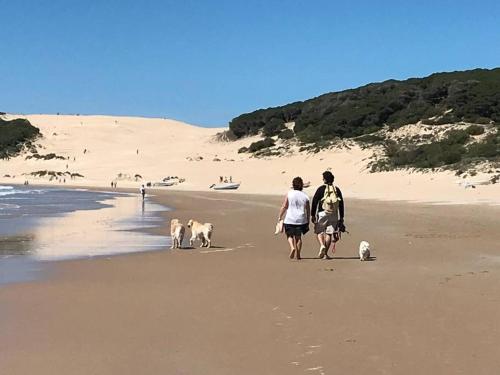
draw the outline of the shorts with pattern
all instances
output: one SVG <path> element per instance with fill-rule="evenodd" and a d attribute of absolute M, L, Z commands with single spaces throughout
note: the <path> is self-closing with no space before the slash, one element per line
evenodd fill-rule
<path fill-rule="evenodd" d="M 318 217 L 314 227 L 315 234 L 325 233 L 332 234 L 338 223 L 338 216 L 334 213 L 326 213 L 323 211 L 318 213 Z"/>

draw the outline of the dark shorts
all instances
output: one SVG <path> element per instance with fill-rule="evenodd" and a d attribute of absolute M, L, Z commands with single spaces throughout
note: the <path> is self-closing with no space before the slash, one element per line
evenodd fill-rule
<path fill-rule="evenodd" d="M 300 236 L 307 233 L 309 230 L 309 224 L 302 224 L 298 225 L 294 224 L 286 224 L 285 222 L 284 226 L 284 230 L 287 236 L 287 237 L 296 236 Z"/>

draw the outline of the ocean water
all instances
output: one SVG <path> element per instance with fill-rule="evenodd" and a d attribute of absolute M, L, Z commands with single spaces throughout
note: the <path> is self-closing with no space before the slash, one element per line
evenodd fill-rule
<path fill-rule="evenodd" d="M 161 222 L 160 213 L 168 208 L 152 203 L 148 198 L 144 201 L 136 195 L 73 189 L 44 188 L 25 186 L 0 186 L 0 284 L 37 279 L 47 267 L 42 265 L 43 261 L 73 258 L 84 258 L 160 249 L 170 245 L 169 237 L 148 234 L 147 229 L 159 226 Z"/>
<path fill-rule="evenodd" d="M 110 198 L 114 198 L 112 194 L 82 190 L 39 188 L 4 186 L 0 185 L 0 236 L 11 236 L 20 234 L 33 227 L 40 218 L 53 217 L 79 210 L 93 210 L 110 206 L 102 202 Z"/>

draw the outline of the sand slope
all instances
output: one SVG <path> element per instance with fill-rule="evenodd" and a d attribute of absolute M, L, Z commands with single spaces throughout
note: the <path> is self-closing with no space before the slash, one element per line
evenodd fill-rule
<path fill-rule="evenodd" d="M 66 184 L 89 186 L 109 186 L 111 181 L 118 179 L 118 187 L 138 187 L 141 182 L 159 181 L 167 176 L 177 176 L 185 178 L 186 182 L 167 189 L 206 191 L 211 184 L 217 182 L 219 176 L 232 176 L 234 181 L 243 182 L 238 193 L 257 193 L 280 194 L 287 190 L 293 177 L 300 176 L 314 185 L 308 191 L 311 195 L 315 186 L 321 183 L 321 172 L 330 167 L 335 175 L 337 182 L 345 194 L 351 197 L 381 199 L 464 203 L 481 202 L 500 204 L 500 185 L 479 186 L 475 189 L 466 189 L 456 183 L 459 178 L 450 173 L 412 173 L 403 171 L 372 174 L 365 168 L 373 151 L 356 148 L 324 151 L 316 154 L 297 154 L 286 157 L 266 159 L 256 159 L 236 152 L 240 147 L 247 146 L 260 137 L 248 138 L 234 142 L 216 142 L 213 135 L 225 129 L 197 127 L 173 120 L 127 117 L 98 116 L 29 115 L 24 117 L 40 129 L 44 137 L 37 143 L 41 145 L 40 154 L 54 153 L 70 159 L 66 160 L 26 160 L 24 155 L 9 161 L 0 161 L 0 182 L 5 183 L 21 183 L 27 178 L 21 174 L 40 170 L 67 171 L 86 176 L 74 181 L 67 179 Z M 48 183 L 48 179 L 36 180 L 30 178 L 31 183 Z M 134 181 L 135 174 L 141 175 L 143 180 Z M 485 178 L 478 175 L 472 180 L 479 181 Z M 132 177 L 117 178 L 119 174 Z M 16 178 L 6 178 L 7 174 Z"/>

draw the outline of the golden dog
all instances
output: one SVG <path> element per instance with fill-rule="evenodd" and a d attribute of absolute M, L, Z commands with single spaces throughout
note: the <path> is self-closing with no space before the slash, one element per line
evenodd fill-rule
<path fill-rule="evenodd" d="M 177 219 L 172 219 L 171 222 L 170 228 L 172 243 L 171 249 L 177 248 L 181 248 L 185 232 L 185 228 L 183 224 Z"/>
<path fill-rule="evenodd" d="M 201 240 L 201 247 L 206 247 L 211 248 L 211 239 L 214 227 L 211 223 L 205 223 L 203 224 L 192 219 L 188 221 L 187 227 L 191 229 L 191 233 L 190 244 L 193 248 L 196 238 Z"/>

